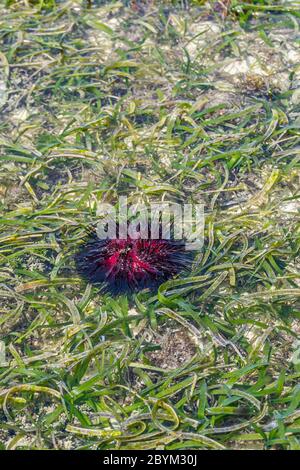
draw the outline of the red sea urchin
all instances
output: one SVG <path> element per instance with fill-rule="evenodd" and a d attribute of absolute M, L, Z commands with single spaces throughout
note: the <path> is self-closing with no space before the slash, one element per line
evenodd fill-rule
<path fill-rule="evenodd" d="M 78 273 L 89 282 L 98 284 L 103 283 L 108 291 L 115 293 L 119 293 L 129 291 L 136 291 L 146 288 L 152 289 L 156 287 L 161 283 L 172 277 L 188 267 L 191 259 L 190 252 L 186 251 L 184 242 L 164 239 L 132 239 L 129 237 L 126 239 L 111 239 L 101 240 L 95 236 L 85 244 L 75 258 Z"/>

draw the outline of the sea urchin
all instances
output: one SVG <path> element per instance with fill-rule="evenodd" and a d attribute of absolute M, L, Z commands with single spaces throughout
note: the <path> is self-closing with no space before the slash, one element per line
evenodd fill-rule
<path fill-rule="evenodd" d="M 129 291 L 136 291 L 146 288 L 152 289 L 189 266 L 190 260 L 190 253 L 185 250 L 185 244 L 181 241 L 161 239 L 132 239 L 129 237 L 126 239 L 112 239 L 100 240 L 96 235 L 83 245 L 80 251 L 75 258 L 78 273 L 89 282 L 98 284 L 103 283 L 106 289 L 112 292 L 117 293 Z"/>

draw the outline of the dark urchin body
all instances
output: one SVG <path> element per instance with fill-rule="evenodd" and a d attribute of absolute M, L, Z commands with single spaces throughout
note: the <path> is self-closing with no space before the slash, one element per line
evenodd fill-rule
<path fill-rule="evenodd" d="M 119 293 L 129 291 L 136 291 L 146 288 L 152 289 L 156 287 L 161 283 L 172 277 L 189 266 L 191 259 L 190 252 L 186 251 L 184 242 L 171 240 L 159 239 L 155 240 L 147 239 L 113 239 L 101 240 L 95 236 L 82 246 L 80 251 L 75 257 L 76 266 L 79 274 L 89 282 L 98 284 L 103 283 L 106 289 L 114 293 Z"/>

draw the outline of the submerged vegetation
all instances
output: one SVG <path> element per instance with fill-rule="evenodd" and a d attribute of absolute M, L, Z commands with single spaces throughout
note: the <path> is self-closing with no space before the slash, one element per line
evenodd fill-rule
<path fill-rule="evenodd" d="M 0 447 L 11 449 L 206 449 L 243 448 L 300 449 L 300 322 L 299 243 L 300 9 L 299 1 L 210 1 L 0 0 L 0 203 L 1 207 L 0 276 Z M 77 275 L 74 260 L 88 226 L 95 223 L 98 202 L 114 203 L 120 194 L 127 196 L 130 202 L 171 201 L 205 204 L 205 242 L 189 273 L 164 282 L 155 292 L 142 291 L 130 297 L 113 295 L 85 282 Z"/>

